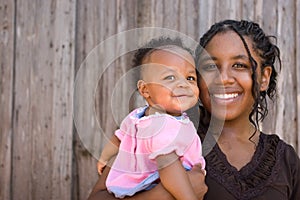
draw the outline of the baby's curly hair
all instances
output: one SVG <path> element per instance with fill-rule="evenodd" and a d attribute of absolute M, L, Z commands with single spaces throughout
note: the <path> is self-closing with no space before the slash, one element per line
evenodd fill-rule
<path fill-rule="evenodd" d="M 178 37 L 174 38 L 167 37 L 163 36 L 160 36 L 162 37 L 152 39 L 150 41 L 140 48 L 136 50 L 136 52 L 132 61 L 133 63 L 133 67 L 137 67 L 142 65 L 143 61 L 153 53 L 154 51 L 163 49 L 163 47 L 168 46 L 176 46 L 185 50 L 188 52 L 193 56 L 193 51 L 185 46 L 184 45 L 182 39 Z"/>

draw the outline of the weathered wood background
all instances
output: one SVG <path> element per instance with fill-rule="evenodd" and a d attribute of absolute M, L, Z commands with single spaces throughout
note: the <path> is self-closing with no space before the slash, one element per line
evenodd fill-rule
<path fill-rule="evenodd" d="M 123 113 L 128 111 L 122 99 L 123 93 L 118 93 L 112 98 L 112 93 L 116 83 L 129 68 L 129 56 L 124 56 L 116 60 L 105 72 L 105 76 L 99 78 L 88 71 L 81 71 L 86 78 L 83 84 L 76 85 L 75 78 L 86 58 L 97 45 L 111 36 L 124 31 L 140 27 L 161 27 L 175 30 L 197 40 L 214 22 L 229 18 L 234 19 L 249 19 L 260 23 L 267 33 L 278 37 L 277 43 L 281 49 L 281 55 L 283 66 L 279 81 L 279 99 L 263 125 L 264 131 L 278 134 L 300 152 L 300 40 L 300 0 L 196 0 L 76 0 L 27 1 L 7 0 L 0 0 L 0 158 L 0 199 L 25 199 L 68 199 L 77 200 L 86 199 L 93 185 L 97 179 L 96 160 L 85 147 L 73 121 L 73 113 L 82 123 L 90 125 L 89 131 L 98 132 L 99 123 L 105 132 L 112 132 L 119 124 L 112 115 L 109 105 L 113 100 L 119 103 L 116 109 Z M 94 99 L 97 121 L 90 121 L 83 106 L 75 104 L 92 101 L 84 94 L 95 80 L 99 80 L 96 94 Z M 106 60 L 109 55 L 116 55 L 124 50 L 129 43 L 140 38 L 122 38 L 114 44 L 115 48 L 109 48 L 94 59 Z M 88 139 L 101 145 L 105 139 L 101 137 Z M 74 92 L 74 88 L 78 89 L 79 94 Z"/>

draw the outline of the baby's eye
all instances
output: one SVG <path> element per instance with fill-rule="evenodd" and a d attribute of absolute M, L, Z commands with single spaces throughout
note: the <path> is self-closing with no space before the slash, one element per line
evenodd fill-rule
<path fill-rule="evenodd" d="M 192 76 L 187 77 L 187 80 L 190 81 L 195 81 L 196 79 L 196 77 Z"/>
<path fill-rule="evenodd" d="M 170 75 L 168 76 L 167 76 L 163 79 L 168 80 L 175 80 L 175 76 L 174 75 Z"/>

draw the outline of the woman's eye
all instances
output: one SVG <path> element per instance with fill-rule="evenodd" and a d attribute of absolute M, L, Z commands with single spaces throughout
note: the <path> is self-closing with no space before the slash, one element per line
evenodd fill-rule
<path fill-rule="evenodd" d="M 240 68 L 242 69 L 243 68 L 248 68 L 248 66 L 244 64 L 240 63 L 237 63 L 232 66 L 235 68 L 241 69 Z"/>
<path fill-rule="evenodd" d="M 200 68 L 205 71 L 210 71 L 214 70 L 218 68 L 216 64 L 206 64 L 202 66 L 204 67 Z"/>

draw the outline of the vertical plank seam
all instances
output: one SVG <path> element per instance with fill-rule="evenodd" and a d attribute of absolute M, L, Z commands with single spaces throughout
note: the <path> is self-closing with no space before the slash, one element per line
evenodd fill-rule
<path fill-rule="evenodd" d="M 72 109 L 73 107 L 72 120 L 72 152 L 71 171 L 71 196 L 70 194 L 71 199 L 79 199 L 80 197 L 79 183 L 78 170 L 78 164 L 76 156 L 76 154 L 74 151 L 74 142 L 76 139 L 76 130 L 75 125 L 73 119 L 74 109 L 74 101 L 75 103 L 74 96 L 74 91 L 73 92 L 73 102 Z M 74 58 L 73 59 L 74 66 L 73 89 L 74 90 L 75 83 L 76 73 L 76 68 L 78 61 L 76 54 L 77 44 L 78 39 L 77 41 L 78 33 L 77 35 L 78 29 L 78 22 L 77 24 L 79 17 L 79 5 L 77 0 L 73 0 L 75 1 L 75 11 L 74 28 L 75 32 L 74 35 L 73 54 Z M 76 189 L 77 189 L 76 194 L 77 197 L 74 197 L 76 193 L 72 192 Z M 77 72 L 79 69 L 78 67 L 78 69 Z"/>
<path fill-rule="evenodd" d="M 187 23 L 183 24 L 179 23 L 181 22 L 180 17 L 181 19 L 180 15 L 181 11 L 181 0 L 179 0 L 178 3 L 177 7 L 178 11 L 177 15 L 179 16 L 177 19 L 177 31 L 179 31 L 180 32 L 182 27 L 180 26 L 185 26 L 183 25 L 187 26 Z M 186 14 L 187 13 L 183 13 L 185 14 L 184 18 L 187 19 Z M 183 28 L 186 30 L 186 27 Z"/>
<path fill-rule="evenodd" d="M 14 153 L 13 149 L 14 145 L 14 130 L 15 120 L 14 122 L 15 114 L 15 106 L 16 82 L 16 53 L 17 29 L 17 0 L 14 0 L 13 11 L 13 26 L 12 31 L 13 37 L 13 53 L 12 60 L 13 58 L 12 65 L 12 91 L 11 89 L 12 95 L 11 117 L 11 145 L 10 150 L 11 154 L 10 165 L 11 168 L 10 173 L 10 190 L 9 195 L 12 200 L 13 198 L 13 167 Z"/>
<path fill-rule="evenodd" d="M 296 91 L 295 89 L 296 95 L 296 107 L 297 105 L 296 112 L 297 113 L 296 116 L 297 121 L 296 124 L 296 146 L 298 155 L 300 155 L 300 133 L 299 135 L 300 127 L 300 117 L 299 119 L 300 113 L 300 87 L 298 83 L 300 79 L 300 69 L 299 71 L 300 61 L 298 55 L 300 55 L 300 47 L 299 43 L 300 41 L 298 35 L 300 35 L 300 26 L 298 20 L 299 18 L 300 20 L 300 11 L 297 10 L 299 6 L 300 8 L 300 2 L 299 0 L 295 0 L 294 3 L 294 8 L 295 16 L 296 20 L 294 21 L 295 31 L 295 38 L 296 42 L 295 51 L 295 56 L 296 76 Z"/>
<path fill-rule="evenodd" d="M 274 119 L 276 121 L 274 126 L 274 130 L 275 134 L 279 134 L 280 135 L 282 131 L 278 131 L 283 129 L 279 126 L 277 125 L 282 123 L 278 122 L 279 117 L 278 116 L 280 111 L 279 106 L 280 108 L 280 102 L 282 101 L 282 97 L 277 97 L 276 104 L 276 111 Z M 276 12 L 276 38 L 276 44 L 281 51 L 281 47 L 279 45 L 280 41 L 278 40 L 281 39 L 280 36 L 280 29 L 279 31 L 280 26 L 279 21 L 280 23 L 279 14 L 279 5 L 277 0 L 276 0 L 275 4 Z M 279 95 L 281 91 L 280 81 L 281 77 L 279 76 L 282 76 L 282 70 L 277 78 L 277 91 Z M 280 55 L 281 63 L 283 62 L 282 57 L 282 52 Z"/>

